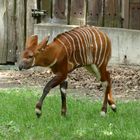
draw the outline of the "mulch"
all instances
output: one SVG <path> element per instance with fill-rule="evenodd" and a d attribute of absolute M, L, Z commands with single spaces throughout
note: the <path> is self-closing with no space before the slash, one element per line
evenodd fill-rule
<path fill-rule="evenodd" d="M 124 66 L 120 65 L 122 66 L 112 66 L 108 67 L 109 70 L 111 74 L 112 82 L 112 91 L 115 99 L 120 100 L 139 100 L 140 98 L 140 66 Z M 45 68 L 37 68 L 33 69 L 20 71 L 14 69 L 12 70 L 0 70 L 0 87 L 1 89 L 8 88 L 12 88 L 33 87 L 34 90 L 34 87 L 43 89 L 43 88 L 48 81 L 53 78 L 54 74 L 47 72 L 49 71 Z M 67 79 L 69 83 L 69 88 L 71 93 L 75 96 L 86 96 L 90 98 L 96 99 L 100 99 L 103 95 L 103 88 L 93 75 L 88 72 L 84 68 L 80 68 L 73 71 L 73 72 L 69 74 Z"/>

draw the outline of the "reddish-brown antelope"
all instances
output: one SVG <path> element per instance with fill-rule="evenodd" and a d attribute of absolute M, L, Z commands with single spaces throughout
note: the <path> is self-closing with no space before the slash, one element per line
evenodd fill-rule
<path fill-rule="evenodd" d="M 101 109 L 101 115 L 105 115 L 107 111 L 107 102 L 111 107 L 113 111 L 116 111 L 116 107 L 115 103 L 112 98 L 111 83 L 110 75 L 106 68 L 108 63 L 111 56 L 111 44 L 110 40 L 107 35 L 99 30 L 98 28 L 89 26 L 85 26 L 83 27 L 78 27 L 66 32 L 59 34 L 51 43 L 47 44 L 49 37 L 44 38 L 38 45 L 38 36 L 36 35 L 30 37 L 27 41 L 25 51 L 23 52 L 22 59 L 19 65 L 19 69 L 28 69 L 35 66 L 49 67 L 55 75 L 53 79 L 47 83 L 44 89 L 41 97 L 36 105 L 35 111 L 38 118 L 41 114 L 41 110 L 43 102 L 46 96 L 50 90 L 58 85 L 60 85 L 61 98 L 62 102 L 61 114 L 66 116 L 66 109 L 67 111 L 66 102 L 66 96 L 67 82 L 66 80 L 68 73 L 79 67 L 84 67 L 96 76 L 97 79 L 100 80 L 105 88 L 105 94 L 102 108 Z"/>

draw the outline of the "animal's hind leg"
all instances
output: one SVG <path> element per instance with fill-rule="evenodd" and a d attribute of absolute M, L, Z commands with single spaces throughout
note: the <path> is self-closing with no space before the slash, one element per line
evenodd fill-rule
<path fill-rule="evenodd" d="M 107 111 L 107 102 L 108 102 L 114 112 L 116 110 L 116 106 L 115 103 L 112 98 L 111 83 L 110 75 L 108 71 L 107 72 L 106 67 L 101 67 L 99 70 L 96 66 L 96 65 L 93 64 L 85 67 L 88 71 L 92 73 L 96 76 L 97 80 L 101 81 L 104 88 L 105 88 L 105 92 L 103 104 L 101 111 L 101 115 L 105 115 L 105 114 Z"/>
<path fill-rule="evenodd" d="M 101 112 L 102 115 L 106 113 L 107 111 L 107 101 L 111 107 L 113 111 L 116 111 L 116 107 L 115 103 L 112 98 L 111 84 L 110 73 L 105 69 L 107 68 L 104 67 L 100 68 L 101 76 L 101 82 L 105 83 L 104 87 L 105 85 L 105 92 L 103 104 Z"/>
<path fill-rule="evenodd" d="M 108 95 L 108 103 L 111 107 L 111 108 L 115 113 L 116 111 L 116 106 L 112 96 L 112 92 L 111 87 L 112 86 L 111 82 L 110 73 L 107 71 L 109 79 L 110 79 L 110 89 Z"/>
<path fill-rule="evenodd" d="M 97 67 L 95 66 L 97 65 L 91 64 L 93 65 L 89 65 L 85 67 L 88 71 L 94 75 L 99 82 L 101 77 L 101 76 L 99 71 Z"/>
<path fill-rule="evenodd" d="M 61 115 L 65 116 L 66 114 L 67 107 L 66 106 L 66 91 L 68 84 L 68 82 L 67 81 L 63 81 L 60 85 L 61 98 L 62 104 L 61 111 Z"/>
<path fill-rule="evenodd" d="M 101 115 L 104 116 L 107 111 L 107 107 L 108 95 L 107 82 L 108 84 L 107 80 L 107 76 L 105 74 L 104 76 L 104 71 L 106 70 L 101 69 L 99 72 L 99 69 L 95 66 L 97 65 L 91 64 L 93 65 L 86 66 L 86 68 L 87 70 L 95 75 L 98 81 L 99 80 L 100 81 L 101 80 L 104 84 L 106 87 L 106 89 L 104 90 L 106 90 L 103 104 L 101 111 Z"/>

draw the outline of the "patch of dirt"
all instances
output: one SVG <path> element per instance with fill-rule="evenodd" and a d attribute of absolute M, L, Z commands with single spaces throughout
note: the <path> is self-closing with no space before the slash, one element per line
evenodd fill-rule
<path fill-rule="evenodd" d="M 140 98 L 140 67 L 138 66 L 115 66 L 111 67 L 108 67 L 109 70 L 111 74 L 112 82 L 112 90 L 114 98 L 122 100 L 139 100 Z M 43 89 L 43 88 L 48 81 L 53 77 L 53 74 L 48 72 L 46 69 L 42 68 L 38 68 L 34 69 L 21 71 L 11 70 L 1 70 L 0 73 L 0 88 L 4 88 L 23 87 L 38 87 Z M 103 95 L 103 88 L 93 75 L 88 72 L 83 68 L 79 68 L 74 71 L 68 75 L 69 89 L 71 89 L 72 93 L 75 92 L 74 96 L 85 96 L 96 99 L 100 99 Z"/>

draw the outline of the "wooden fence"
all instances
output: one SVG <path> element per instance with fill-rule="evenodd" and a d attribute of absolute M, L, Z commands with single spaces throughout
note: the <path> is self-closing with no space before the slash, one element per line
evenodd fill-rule
<path fill-rule="evenodd" d="M 121 0 L 70 0 L 53 0 L 53 4 L 48 6 L 51 7 L 48 9 L 46 5 L 47 5 L 47 1 L 51 1 L 49 0 L 42 0 L 42 9 L 47 10 L 48 15 L 46 17 L 42 18 L 42 20 L 53 23 L 60 23 L 74 25 L 81 25 L 86 24 L 102 26 L 117 27 L 121 27 Z"/>
<path fill-rule="evenodd" d="M 46 10 L 47 12 L 47 16 L 43 17 L 42 18 L 42 22 L 67 24 L 74 25 L 81 25 L 85 24 L 101 26 L 112 27 L 117 27 L 135 29 L 140 29 L 140 0 L 42 0 L 41 3 L 41 9 Z"/>
<path fill-rule="evenodd" d="M 19 58 L 20 53 L 24 48 L 26 36 L 27 36 L 33 33 L 33 26 L 34 20 L 31 16 L 31 8 L 35 8 L 35 4 L 36 4 L 35 0 L 0 0 L 0 64 L 12 63 L 16 62 L 17 58 L 18 56 Z"/>
<path fill-rule="evenodd" d="M 112 27 L 118 27 L 136 29 L 140 29 L 140 0 L 0 0 L 0 64 L 15 63 L 18 59 L 22 50 L 24 49 L 25 43 L 26 38 L 32 34 L 34 29 L 34 24 L 36 21 L 32 16 L 31 9 L 39 8 L 45 10 L 46 10 L 47 15 L 41 17 L 41 22 L 49 23 L 53 24 L 54 23 L 62 24 L 79 25 L 87 24 L 92 25 Z"/>

